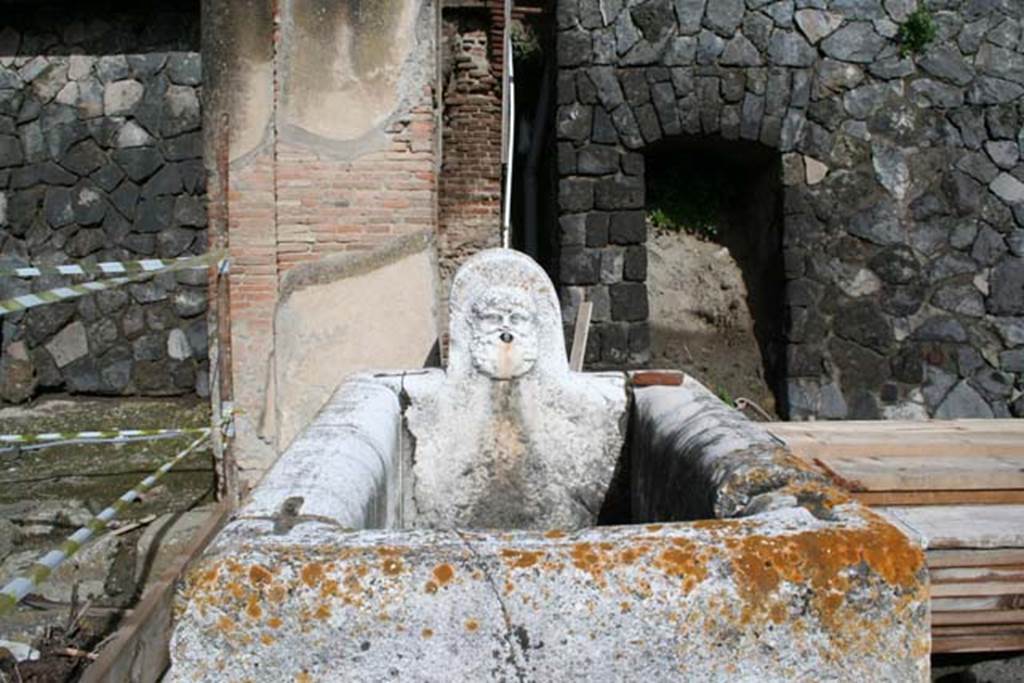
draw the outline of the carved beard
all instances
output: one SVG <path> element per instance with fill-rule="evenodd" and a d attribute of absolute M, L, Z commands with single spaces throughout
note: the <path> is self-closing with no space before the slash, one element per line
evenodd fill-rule
<path fill-rule="evenodd" d="M 519 378 L 532 370 L 536 361 L 538 352 L 538 336 L 535 316 L 531 309 L 530 300 L 521 293 L 509 290 L 503 291 L 491 291 L 472 306 L 472 335 L 470 351 L 474 366 L 482 374 L 498 380 L 509 380 Z"/>

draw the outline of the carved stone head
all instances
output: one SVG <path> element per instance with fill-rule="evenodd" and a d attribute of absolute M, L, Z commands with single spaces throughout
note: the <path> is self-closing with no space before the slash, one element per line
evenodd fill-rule
<path fill-rule="evenodd" d="M 450 347 L 448 373 L 451 378 L 471 379 L 473 375 L 493 381 L 505 381 L 535 376 L 541 381 L 562 377 L 568 372 L 559 306 L 552 284 L 543 269 L 526 255 L 511 250 L 493 249 L 474 254 L 459 270 L 453 282 L 450 299 Z"/>
<path fill-rule="evenodd" d="M 533 369 L 538 353 L 538 339 L 535 308 L 530 297 L 522 291 L 505 287 L 495 287 L 484 292 L 472 302 L 470 324 L 472 331 L 470 350 L 474 367 L 481 373 L 494 379 L 505 380 L 517 378 Z"/>

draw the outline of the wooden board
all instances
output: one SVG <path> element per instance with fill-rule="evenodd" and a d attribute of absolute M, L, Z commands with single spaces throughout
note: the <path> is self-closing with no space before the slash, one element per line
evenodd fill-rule
<path fill-rule="evenodd" d="M 840 454 L 814 458 L 813 462 L 827 471 L 842 485 L 853 491 L 908 491 L 933 490 L 1024 489 L 1024 451 L 1014 455 L 989 455 L 974 453 L 936 453 L 925 458 L 918 455 L 860 454 Z"/>
<path fill-rule="evenodd" d="M 959 567 L 992 567 L 1002 565 L 1009 565 L 1024 564 L 1024 548 L 1001 548 L 984 550 L 970 549 L 933 549 L 927 551 L 926 555 L 928 568 Z"/>
<path fill-rule="evenodd" d="M 976 597 L 931 598 L 931 607 L 933 614 L 939 612 L 956 612 L 971 611 L 980 612 L 1017 610 L 1024 609 L 1024 593 L 1015 595 L 1007 595 Z"/>
<path fill-rule="evenodd" d="M 82 683 L 102 683 L 110 681 L 129 681 L 147 683 L 159 681 L 170 663 L 168 646 L 171 634 L 174 588 L 189 562 L 203 550 L 227 519 L 231 508 L 226 500 L 216 507 L 192 539 L 189 545 L 165 571 L 157 582 L 148 589 L 119 630 L 116 638 L 100 652 L 99 658 L 86 669 L 81 679 Z"/>
<path fill-rule="evenodd" d="M 1024 594 L 1024 582 L 1011 582 L 993 581 L 991 582 L 941 583 L 930 585 L 930 594 L 933 598 L 948 597 L 964 597 L 1010 595 Z"/>
<path fill-rule="evenodd" d="M 898 522 L 899 526 L 906 527 L 922 538 L 927 549 L 964 548 L 986 549 L 1011 548 L 1024 548 L 1024 505 L 978 505 L 972 506 L 890 507 L 876 508 L 881 514 Z"/>
<path fill-rule="evenodd" d="M 1024 649 L 1024 632 L 1008 634 L 989 634 L 970 636 L 932 636 L 932 653 L 959 653 L 1005 651 L 1019 650 Z"/>
<path fill-rule="evenodd" d="M 1024 610 L 989 610 L 983 611 L 932 612 L 932 626 L 982 624 L 1019 624 L 1024 628 Z"/>
<path fill-rule="evenodd" d="M 989 582 L 993 581 L 1012 582 L 1024 582 L 1024 565 L 1006 565 L 1001 567 L 966 567 L 934 568 L 929 566 L 930 581 L 934 584 L 946 583 Z"/>
<path fill-rule="evenodd" d="M 1019 420 L 995 419 L 958 419 L 954 420 L 887 421 L 869 420 L 847 420 L 829 421 L 825 420 L 796 422 L 773 422 L 763 425 L 773 431 L 783 434 L 812 437 L 823 434 L 828 435 L 840 433 L 867 434 L 881 434 L 887 437 L 935 433 L 981 435 L 997 439 L 1024 437 L 1024 424 Z"/>
<path fill-rule="evenodd" d="M 795 453 L 808 459 L 823 458 L 827 460 L 839 455 L 871 455 L 879 457 L 914 456 L 931 457 L 939 455 L 948 456 L 1000 455 L 1015 456 L 1024 453 L 1024 420 L 958 420 L 908 422 L 886 421 L 829 421 L 786 423 L 765 423 L 765 427 L 789 446 Z"/>
<path fill-rule="evenodd" d="M 871 507 L 886 506 L 952 505 L 1001 504 L 1015 504 L 1024 505 L 1024 489 L 988 490 L 968 490 L 894 491 L 870 491 L 854 492 L 853 497 L 862 503 Z"/>

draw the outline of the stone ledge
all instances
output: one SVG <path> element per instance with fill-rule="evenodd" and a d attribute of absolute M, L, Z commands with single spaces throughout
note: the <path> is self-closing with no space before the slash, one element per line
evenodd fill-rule
<path fill-rule="evenodd" d="M 186 599 L 172 643 L 171 681 L 268 679 L 299 680 L 473 680 L 492 679 L 547 680 L 606 679 L 663 680 L 683 674 L 698 679 L 787 680 L 813 679 L 926 680 L 928 664 L 927 592 L 922 552 L 893 527 L 857 505 L 834 507 L 834 522 L 818 519 L 802 508 L 780 510 L 752 518 L 546 532 L 388 531 L 339 534 L 335 526 L 310 521 L 276 536 L 268 522 L 252 522 L 244 542 L 223 545 L 191 570 L 181 595 Z"/>

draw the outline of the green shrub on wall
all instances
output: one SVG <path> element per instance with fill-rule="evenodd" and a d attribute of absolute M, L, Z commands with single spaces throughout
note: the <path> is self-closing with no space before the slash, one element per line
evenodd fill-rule
<path fill-rule="evenodd" d="M 937 29 L 929 12 L 923 8 L 919 8 L 909 15 L 906 21 L 900 25 L 898 36 L 900 44 L 901 57 L 923 52 L 927 45 L 935 39 Z"/>

